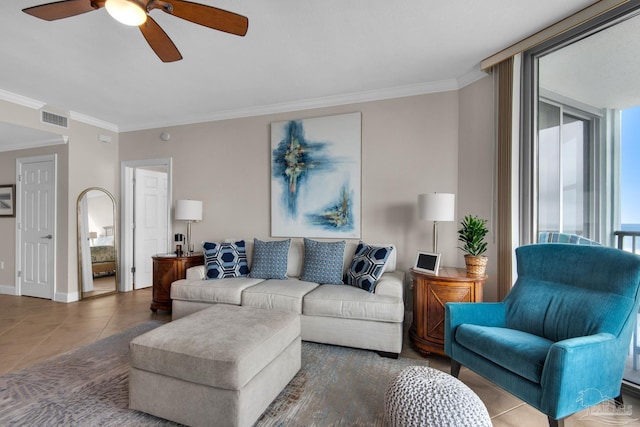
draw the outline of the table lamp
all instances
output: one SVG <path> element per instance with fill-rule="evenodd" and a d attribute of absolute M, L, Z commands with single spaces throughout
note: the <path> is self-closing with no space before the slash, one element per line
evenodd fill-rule
<path fill-rule="evenodd" d="M 455 217 L 455 194 L 447 193 L 427 193 L 418 195 L 418 219 L 425 221 L 433 221 L 433 252 L 437 254 L 437 231 L 438 223 L 444 221 L 454 221 Z"/>
<path fill-rule="evenodd" d="M 193 252 L 194 248 L 191 242 L 191 223 L 197 221 L 201 221 L 203 214 L 203 202 L 195 200 L 177 200 L 175 208 L 175 219 L 181 221 L 187 221 L 187 226 L 186 249 L 188 254 Z"/>

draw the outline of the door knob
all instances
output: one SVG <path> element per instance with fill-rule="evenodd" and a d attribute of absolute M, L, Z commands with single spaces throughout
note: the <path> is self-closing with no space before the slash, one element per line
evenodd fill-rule
<path fill-rule="evenodd" d="M 43 239 L 52 239 L 53 236 L 50 234 L 48 235 L 40 237 Z"/>

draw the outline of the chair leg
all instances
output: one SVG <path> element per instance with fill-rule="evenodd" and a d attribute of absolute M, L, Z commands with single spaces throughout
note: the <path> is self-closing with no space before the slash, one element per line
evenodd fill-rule
<path fill-rule="evenodd" d="M 456 378 L 460 377 L 459 376 L 459 373 L 461 368 L 461 364 L 453 359 L 451 359 L 451 375 Z"/>
<path fill-rule="evenodd" d="M 548 415 L 549 426 L 552 427 L 564 427 L 565 423 L 564 424 L 564 419 L 555 419 L 549 416 Z"/>
<path fill-rule="evenodd" d="M 620 393 L 614 400 L 617 406 L 622 406 L 624 404 L 623 399 L 622 393 Z"/>

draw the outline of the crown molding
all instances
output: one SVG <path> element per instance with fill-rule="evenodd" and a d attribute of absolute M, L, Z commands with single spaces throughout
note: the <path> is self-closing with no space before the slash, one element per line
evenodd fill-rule
<path fill-rule="evenodd" d="M 457 78 L 458 89 L 461 89 L 487 76 L 489 73 L 486 71 L 481 70 L 479 64 L 473 70 Z"/>
<path fill-rule="evenodd" d="M 41 108 L 46 105 L 46 103 L 38 100 L 17 94 L 7 91 L 0 89 L 0 99 L 11 103 L 16 104 L 37 110 Z"/>
<path fill-rule="evenodd" d="M 117 125 L 109 122 L 105 121 L 80 113 L 74 111 L 70 111 L 69 114 L 71 119 L 80 122 L 107 130 L 117 133 L 120 131 Z"/>
<path fill-rule="evenodd" d="M 192 124 L 258 116 L 336 106 L 412 96 L 456 90 L 459 88 L 456 79 L 449 79 L 439 81 L 368 91 L 290 102 L 222 111 L 207 115 L 195 116 L 189 119 L 170 122 L 150 122 L 129 127 L 121 127 L 120 132 L 136 131 L 163 127 L 187 125 Z"/>
<path fill-rule="evenodd" d="M 187 119 L 173 121 L 151 122 L 137 124 L 130 126 L 121 126 L 74 111 L 69 111 L 69 116 L 73 120 L 117 133 L 209 122 L 251 117 L 321 108 L 406 97 L 458 90 L 486 76 L 486 72 L 482 71 L 476 66 L 472 71 L 456 79 L 451 79 L 366 91 L 304 100 L 250 107 L 221 111 L 210 114 L 193 116 Z M 6 91 L 0 90 L 0 99 L 35 109 L 39 109 L 46 105 L 45 103 Z"/>
<path fill-rule="evenodd" d="M 4 152 L 18 150 L 37 148 L 48 146 L 59 145 L 63 145 L 68 143 L 68 136 L 61 135 L 49 139 L 45 139 L 26 142 L 22 142 L 18 144 L 4 144 L 0 145 L 0 152 Z"/>

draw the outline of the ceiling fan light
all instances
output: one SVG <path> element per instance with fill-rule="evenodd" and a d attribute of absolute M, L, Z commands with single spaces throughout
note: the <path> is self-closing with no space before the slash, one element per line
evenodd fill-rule
<path fill-rule="evenodd" d="M 106 0 L 105 7 L 110 15 L 115 19 L 123 24 L 131 26 L 138 26 L 144 23 L 147 18 L 146 12 L 140 4 L 131 0 Z"/>

